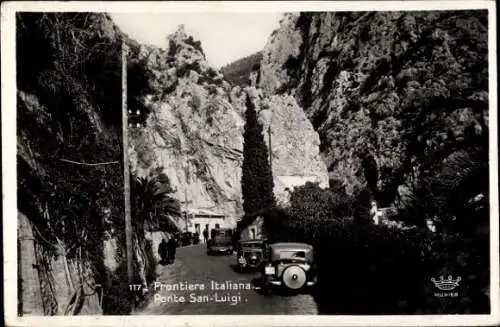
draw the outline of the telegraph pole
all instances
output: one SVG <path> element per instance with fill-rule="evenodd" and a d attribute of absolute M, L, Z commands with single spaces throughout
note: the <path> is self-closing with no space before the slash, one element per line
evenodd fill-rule
<path fill-rule="evenodd" d="M 188 201 L 187 190 L 186 188 L 184 191 L 185 202 L 184 200 L 185 206 L 185 230 L 187 233 L 188 229 L 189 218 L 188 213 L 188 204 L 192 201 Z"/>
<path fill-rule="evenodd" d="M 268 128 L 269 142 L 269 161 L 271 172 L 272 174 L 272 151 L 271 134 L 271 122 L 270 120 Z M 272 118 L 271 119 L 272 121 Z"/>
<path fill-rule="evenodd" d="M 126 245 L 127 268 L 129 288 L 133 283 L 133 256 L 132 233 L 131 214 L 130 191 L 130 180 L 128 148 L 128 122 L 127 99 L 127 46 L 124 41 L 122 44 L 122 126 L 123 148 L 124 186 L 125 223 Z M 135 303 L 135 293 L 130 298 L 132 311 L 134 311 Z"/>

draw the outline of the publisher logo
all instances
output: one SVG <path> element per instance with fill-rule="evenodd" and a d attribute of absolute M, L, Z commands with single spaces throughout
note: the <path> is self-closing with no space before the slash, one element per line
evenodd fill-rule
<path fill-rule="evenodd" d="M 461 281 L 461 277 L 459 276 L 455 279 L 450 275 L 445 278 L 446 277 L 442 275 L 437 279 L 433 277 L 432 276 L 431 280 L 436 288 L 443 292 L 437 292 L 433 294 L 437 297 L 457 297 L 459 293 L 455 292 L 451 292 L 454 290 L 459 286 L 459 282 Z"/>

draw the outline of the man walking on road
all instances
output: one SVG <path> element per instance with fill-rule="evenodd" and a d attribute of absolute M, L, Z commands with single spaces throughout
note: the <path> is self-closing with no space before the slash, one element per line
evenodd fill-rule
<path fill-rule="evenodd" d="M 208 240 L 208 230 L 205 228 L 203 232 L 204 242 L 206 244 Z"/>
<path fill-rule="evenodd" d="M 169 240 L 168 243 L 168 263 L 169 263 L 173 264 L 175 260 L 176 249 L 177 245 L 177 241 L 175 237 L 175 235 L 172 235 Z"/>

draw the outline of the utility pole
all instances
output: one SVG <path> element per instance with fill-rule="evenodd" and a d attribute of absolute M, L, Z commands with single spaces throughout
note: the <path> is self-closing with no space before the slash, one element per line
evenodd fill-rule
<path fill-rule="evenodd" d="M 271 134 L 271 123 L 272 119 L 271 117 L 268 128 L 269 142 L 269 161 L 271 172 L 272 174 L 272 151 Z M 272 113 L 271 114 L 272 116 Z"/>
<path fill-rule="evenodd" d="M 187 193 L 187 189 L 184 190 L 185 202 L 184 200 L 185 206 L 185 230 L 187 233 L 188 229 L 188 225 L 189 221 L 188 214 L 188 204 L 192 201 L 188 201 Z"/>
<path fill-rule="evenodd" d="M 127 99 L 127 46 L 124 41 L 122 44 L 122 126 L 123 148 L 124 183 L 124 194 L 125 216 L 126 251 L 128 280 L 129 288 L 133 283 L 133 256 L 132 233 L 131 214 L 130 191 L 130 180 L 128 148 L 128 122 Z M 134 311 L 135 303 L 135 294 L 130 296 L 132 312 Z"/>

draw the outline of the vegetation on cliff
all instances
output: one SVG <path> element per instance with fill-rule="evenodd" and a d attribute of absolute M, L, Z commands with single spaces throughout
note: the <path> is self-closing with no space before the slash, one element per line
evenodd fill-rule
<path fill-rule="evenodd" d="M 30 219 L 36 232 L 37 243 L 47 260 L 61 256 L 78 267 L 79 275 L 76 279 L 75 293 L 67 311 L 76 314 L 85 308 L 88 300 L 82 294 L 92 293 L 102 284 L 103 300 L 108 301 L 111 293 L 109 280 L 118 276 L 108 274 L 103 262 L 103 242 L 110 235 L 124 242 L 123 180 L 121 134 L 121 48 L 123 40 L 130 46 L 128 87 L 129 109 L 143 113 L 138 122 L 147 117 L 148 111 L 143 102 L 144 94 L 149 92 L 148 71 L 138 57 L 139 47 L 118 31 L 106 15 L 91 13 L 18 13 L 16 34 L 18 107 L 18 209 Z M 45 304 L 60 301 L 55 294 L 48 291 L 43 295 Z M 122 275 L 117 277 L 124 284 L 126 277 Z M 57 314 L 57 308 L 45 314 Z M 108 307 L 111 314 L 117 308 Z"/>
<path fill-rule="evenodd" d="M 221 72 L 223 73 L 226 80 L 230 82 L 234 86 L 238 85 L 242 87 L 246 86 L 250 86 L 250 77 L 251 73 L 259 71 L 260 67 L 260 62 L 262 59 L 262 52 L 258 52 L 240 59 L 236 61 L 226 65 L 221 68 Z"/>

